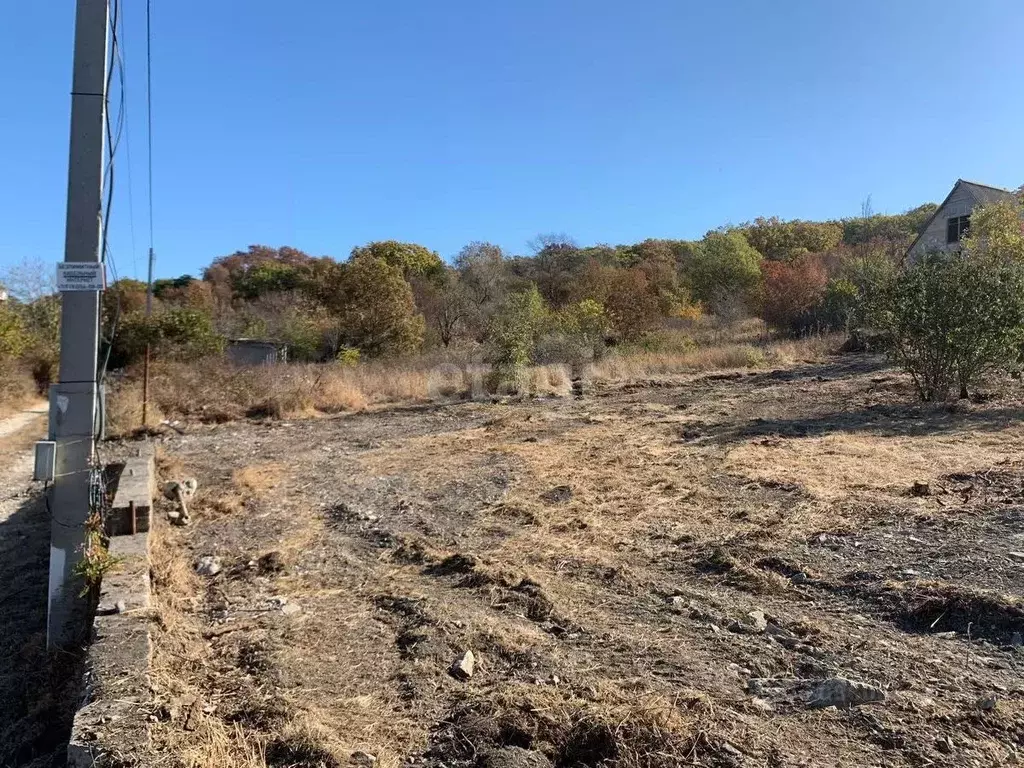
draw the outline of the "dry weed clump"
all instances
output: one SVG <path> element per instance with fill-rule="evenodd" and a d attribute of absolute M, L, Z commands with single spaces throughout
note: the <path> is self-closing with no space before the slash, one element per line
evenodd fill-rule
<path fill-rule="evenodd" d="M 572 392 L 574 373 L 569 365 L 551 364 L 530 367 L 513 384 L 499 381 L 487 367 L 464 357 L 426 354 L 418 357 L 350 364 L 301 364 L 242 368 L 218 357 L 189 362 L 161 360 L 153 365 L 149 427 L 157 425 L 165 416 L 217 423 L 246 418 L 291 418 L 358 411 L 377 406 L 515 394 L 567 396 Z M 821 357 L 839 344 L 830 336 L 763 344 L 751 343 L 764 328 L 746 322 L 732 332 L 701 330 L 699 335 L 718 334 L 722 340 L 700 347 L 682 331 L 664 331 L 653 346 L 625 348 L 593 363 L 582 375 L 596 381 L 619 381 L 665 374 L 762 367 Z M 108 399 L 110 432 L 123 435 L 141 427 L 142 390 L 137 371 L 119 380 Z"/>
<path fill-rule="evenodd" d="M 128 435 L 144 427 L 154 429 L 164 420 L 164 415 L 156 403 L 151 402 L 146 409 L 146 424 L 143 424 L 143 387 L 141 382 L 126 381 L 109 389 L 106 401 L 106 422 L 108 435 L 117 436 Z"/>
<path fill-rule="evenodd" d="M 623 690 L 600 680 L 578 695 L 563 689 L 516 684 L 503 686 L 487 697 L 468 698 L 458 703 L 434 732 L 426 758 L 457 766 L 478 764 L 479 756 L 501 748 L 518 747 L 545 753 L 556 765 L 571 766 L 615 765 L 624 768 L 656 768 L 679 765 L 684 759 L 700 765 L 721 755 L 725 743 L 714 734 L 714 711 L 706 695 L 681 689 L 671 698 L 655 694 L 640 694 Z"/>
<path fill-rule="evenodd" d="M 19 411 L 34 400 L 38 399 L 39 395 L 31 374 L 19 366 L 9 366 L 0 371 L 0 418 Z"/>

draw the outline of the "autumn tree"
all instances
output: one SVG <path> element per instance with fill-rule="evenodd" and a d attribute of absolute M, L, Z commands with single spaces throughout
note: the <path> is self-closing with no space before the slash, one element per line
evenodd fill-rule
<path fill-rule="evenodd" d="M 811 314 L 824 297 L 828 276 L 818 257 L 807 255 L 788 262 L 766 261 L 761 266 L 763 277 L 761 300 L 764 321 L 776 329 L 794 332 L 806 331 L 813 322 Z"/>
<path fill-rule="evenodd" d="M 393 355 L 411 352 L 419 348 L 424 337 L 424 319 L 416 310 L 412 290 L 400 268 L 381 259 L 363 255 L 345 264 L 338 274 L 339 282 L 333 295 L 333 304 L 328 307 L 337 315 L 342 344 L 357 348 L 369 355 Z"/>
<path fill-rule="evenodd" d="M 739 230 L 710 231 L 702 241 L 692 260 L 687 276 L 694 297 L 714 310 L 716 306 L 735 299 L 745 303 L 760 279 L 761 255 Z"/>
<path fill-rule="evenodd" d="M 837 222 L 783 221 L 777 217 L 767 218 L 761 217 L 745 228 L 744 232 L 750 244 L 765 258 L 771 260 L 781 260 L 792 259 L 810 253 L 818 253 L 831 249 L 843 241 L 843 226 Z"/>
<path fill-rule="evenodd" d="M 369 258 L 380 260 L 398 269 L 406 280 L 417 278 L 439 278 L 443 271 L 443 262 L 437 253 L 421 245 L 388 240 L 369 243 L 355 248 L 351 251 L 350 262 Z"/>
<path fill-rule="evenodd" d="M 587 262 L 587 258 L 573 240 L 564 235 L 543 235 L 534 240 L 532 247 L 536 250 L 532 262 L 532 272 L 531 276 L 544 300 L 551 306 L 557 308 L 563 306 L 571 300 L 573 282 Z"/>
<path fill-rule="evenodd" d="M 461 274 L 454 270 L 446 270 L 441 278 L 423 284 L 418 291 L 417 303 L 423 313 L 428 330 L 442 346 L 447 348 L 460 336 L 467 332 L 473 322 L 477 319 L 479 308 L 470 291 L 464 283 Z"/>

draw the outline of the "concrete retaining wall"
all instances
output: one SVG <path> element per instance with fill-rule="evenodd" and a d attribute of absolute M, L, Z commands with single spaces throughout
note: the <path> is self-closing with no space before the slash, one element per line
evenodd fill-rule
<path fill-rule="evenodd" d="M 111 532 L 109 552 L 121 562 L 103 579 L 87 662 L 84 702 L 75 717 L 68 752 L 68 765 L 72 768 L 122 765 L 121 756 L 137 755 L 147 747 L 149 717 L 152 711 L 149 671 L 151 658 L 149 533 L 156 485 L 154 459 L 151 448 L 145 447 L 139 456 L 127 460 L 119 478 L 108 527 Z M 130 511 L 135 514 L 133 535 Z"/>

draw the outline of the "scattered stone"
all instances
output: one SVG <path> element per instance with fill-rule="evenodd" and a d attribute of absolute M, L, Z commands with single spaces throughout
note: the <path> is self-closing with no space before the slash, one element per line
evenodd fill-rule
<path fill-rule="evenodd" d="M 930 483 L 923 481 L 915 481 L 911 488 L 911 495 L 917 497 L 925 497 L 931 495 Z"/>
<path fill-rule="evenodd" d="M 473 676 L 475 669 L 475 658 L 473 652 L 467 649 L 453 664 L 450 671 L 454 678 L 465 681 L 468 680 Z"/>
<path fill-rule="evenodd" d="M 519 747 L 505 747 L 483 753 L 477 760 L 477 768 L 552 768 L 552 763 L 545 755 L 539 752 Z"/>
<path fill-rule="evenodd" d="M 298 603 L 290 602 L 286 602 L 281 608 L 282 615 L 291 616 L 296 615 L 302 612 L 302 607 Z"/>
<path fill-rule="evenodd" d="M 570 486 L 566 485 L 559 485 L 541 494 L 540 498 L 544 501 L 550 504 L 559 504 L 567 502 L 572 498 L 573 492 Z"/>
<path fill-rule="evenodd" d="M 377 760 L 376 756 L 363 751 L 356 751 L 351 754 L 350 758 L 350 762 L 355 765 L 362 766 L 365 768 L 370 768 L 376 764 Z"/>
<path fill-rule="evenodd" d="M 807 704 L 808 708 L 815 709 L 821 709 L 831 706 L 843 709 L 864 704 L 880 702 L 886 699 L 884 691 L 872 685 L 839 677 L 835 677 L 821 682 L 813 690 Z"/>
<path fill-rule="evenodd" d="M 748 613 L 743 619 L 744 624 L 756 633 L 764 633 L 768 627 L 768 622 L 762 610 L 755 610 Z"/>
<path fill-rule="evenodd" d="M 196 572 L 202 576 L 214 576 L 222 571 L 223 568 L 221 558 L 214 556 L 203 556 L 198 561 L 196 567 Z"/>
<path fill-rule="evenodd" d="M 723 741 L 720 746 L 721 750 L 727 754 L 735 758 L 743 757 L 743 754 L 740 750 L 730 743 L 726 741 Z"/>
<path fill-rule="evenodd" d="M 992 711 L 996 709 L 998 704 L 998 698 L 995 696 L 986 696 L 978 699 L 976 703 L 977 708 L 982 711 Z"/>

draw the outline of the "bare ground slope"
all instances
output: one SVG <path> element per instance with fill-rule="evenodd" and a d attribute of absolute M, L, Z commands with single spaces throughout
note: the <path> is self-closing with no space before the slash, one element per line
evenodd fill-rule
<path fill-rule="evenodd" d="M 470 766 L 496 746 L 518 746 L 541 752 L 558 765 L 856 766 L 1009 765 L 1024 741 L 1024 687 L 1018 667 L 1024 616 L 1024 442 L 1019 400 L 1007 397 L 949 407 L 916 405 L 906 381 L 873 358 L 847 357 L 774 371 L 688 376 L 600 387 L 580 399 L 446 405 L 308 421 L 202 427 L 165 443 L 163 469 L 167 476 L 197 475 L 201 487 L 190 528 L 160 527 L 158 535 L 156 655 L 158 696 L 152 765 L 345 765 L 361 750 L 381 765 Z M 838 675 L 882 688 L 885 702 L 850 709 L 808 709 L 807 698 L 816 683 Z M 476 655 L 475 675 L 463 682 L 448 673 L 452 661 L 468 648 Z M 192 567 L 203 556 L 219 557 L 220 573 L 201 578 Z"/>

